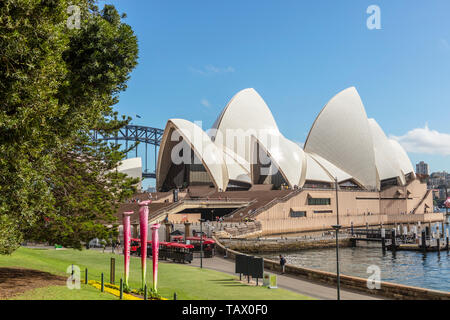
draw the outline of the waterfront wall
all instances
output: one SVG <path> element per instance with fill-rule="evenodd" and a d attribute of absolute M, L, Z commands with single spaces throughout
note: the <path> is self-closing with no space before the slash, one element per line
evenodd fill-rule
<path fill-rule="evenodd" d="M 262 230 L 261 235 L 281 234 L 310 231 L 329 230 L 332 225 L 336 224 L 336 216 L 331 216 L 329 217 L 309 217 L 295 218 L 273 219 L 264 219 L 258 220 L 261 224 Z M 348 215 L 340 216 L 339 219 L 340 225 L 344 228 L 350 228 L 353 222 L 354 227 L 368 226 L 379 226 L 380 224 L 387 225 L 399 223 L 415 223 L 420 221 L 421 223 L 436 222 L 444 221 L 444 213 L 426 213 L 424 214 L 400 214 L 390 215 L 384 214 L 362 215 L 357 216 L 353 215 Z"/>
<path fill-rule="evenodd" d="M 220 239 L 221 243 L 228 248 L 236 251 L 250 254 L 279 252 L 282 251 L 284 252 L 313 249 L 330 248 L 334 248 L 336 245 L 336 240 L 331 238 L 329 239 L 310 239 L 306 240 L 292 239 L 266 239 L 262 240 L 248 239 Z M 350 247 L 352 244 L 350 238 L 344 238 L 339 240 L 340 247 Z"/>
<path fill-rule="evenodd" d="M 290 233 L 310 231 L 327 230 L 332 228 L 332 225 L 336 224 L 336 219 L 335 215 L 330 217 L 308 217 L 300 218 L 259 220 L 262 226 L 262 235 Z M 380 225 L 381 223 L 386 224 L 387 220 L 386 215 L 374 215 L 370 216 L 343 216 L 339 218 L 340 225 L 343 227 L 350 227 L 353 221 L 354 226 L 365 226 L 367 222 L 370 225 Z"/>
<path fill-rule="evenodd" d="M 253 222 L 235 223 L 226 223 L 228 222 L 219 223 L 211 222 L 218 237 L 252 238 L 261 237 L 266 235 L 283 234 L 306 232 L 331 230 L 333 225 L 336 223 L 335 217 L 312 217 L 292 218 L 257 220 Z M 373 226 L 403 224 L 414 224 L 420 221 L 422 224 L 436 222 L 440 222 L 444 220 L 444 213 L 428 213 L 424 214 L 410 214 L 388 215 L 381 215 L 377 214 L 356 216 L 352 215 L 340 217 L 340 223 L 343 228 L 350 228 L 353 222 L 353 227 L 365 227 L 366 225 Z"/>
<path fill-rule="evenodd" d="M 442 222 L 445 218 L 445 214 L 443 213 L 426 213 L 424 214 L 418 214 L 396 215 L 388 215 L 387 222 L 388 224 L 403 223 L 415 223 L 419 222 L 423 223 L 434 222 Z"/>
<path fill-rule="evenodd" d="M 367 286 L 367 279 L 340 274 L 340 283 L 341 287 L 355 290 L 373 295 L 382 296 L 390 299 L 407 300 L 450 300 L 450 293 L 446 292 L 417 287 L 409 286 L 382 281 L 380 284 L 380 289 L 369 289 Z M 286 264 L 284 273 L 330 285 L 337 285 L 337 277 L 335 273 L 332 273 L 308 268 L 298 267 L 292 265 Z M 222 254 L 226 251 L 227 257 L 234 260 L 240 252 L 227 248 L 216 239 L 216 250 Z M 281 272 L 280 264 L 276 261 L 271 260 L 264 258 L 264 268 L 272 271 Z"/>

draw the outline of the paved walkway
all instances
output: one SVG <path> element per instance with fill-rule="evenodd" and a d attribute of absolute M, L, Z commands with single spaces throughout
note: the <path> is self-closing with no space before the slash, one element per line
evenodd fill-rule
<path fill-rule="evenodd" d="M 313 282 L 289 275 L 276 273 L 277 272 L 269 271 L 277 274 L 277 283 L 278 287 L 289 290 L 314 298 L 322 300 L 336 300 L 337 295 L 336 291 L 336 287 L 329 286 L 324 284 Z M 234 260 L 217 257 L 211 258 L 203 258 L 203 267 L 206 268 L 234 275 L 235 265 Z M 384 299 L 383 297 L 379 297 L 341 288 L 341 300 L 375 300 Z M 198 267 L 200 266 L 200 259 L 195 258 L 190 265 Z"/>

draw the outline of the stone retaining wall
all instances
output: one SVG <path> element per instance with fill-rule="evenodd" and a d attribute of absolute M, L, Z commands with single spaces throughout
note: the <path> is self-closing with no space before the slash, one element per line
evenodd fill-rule
<path fill-rule="evenodd" d="M 398 284 L 382 281 L 380 284 L 380 289 L 369 289 L 367 286 L 367 279 L 340 274 L 340 283 L 341 287 L 347 288 L 370 294 L 382 296 L 392 299 L 407 300 L 450 300 L 450 293 L 446 292 Z M 293 266 L 287 264 L 285 267 L 285 273 L 323 283 L 330 285 L 336 285 L 337 280 L 336 274 L 328 272 L 312 269 Z M 216 242 L 216 250 L 224 255 L 226 250 L 228 258 L 235 259 L 236 255 L 241 253 L 231 249 L 226 248 L 218 240 L 214 238 Z M 264 259 L 264 268 L 274 271 L 281 272 L 279 262 L 267 259 Z"/>
<path fill-rule="evenodd" d="M 282 252 L 324 248 L 334 248 L 336 245 L 336 239 L 310 240 L 312 241 L 304 240 L 299 241 L 295 239 L 279 240 L 238 240 L 221 239 L 222 244 L 231 249 L 239 252 L 250 253 L 267 253 L 284 251 Z M 349 238 L 339 239 L 339 245 L 342 247 L 350 247 L 352 243 Z"/>

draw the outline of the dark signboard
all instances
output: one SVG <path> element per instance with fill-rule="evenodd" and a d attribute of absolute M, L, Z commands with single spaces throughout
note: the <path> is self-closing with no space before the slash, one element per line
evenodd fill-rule
<path fill-rule="evenodd" d="M 250 257 L 249 262 L 249 274 L 250 274 L 252 278 L 263 278 L 264 268 L 264 259 L 259 257 Z"/>
<path fill-rule="evenodd" d="M 242 255 L 236 255 L 235 266 L 235 273 L 243 274 L 244 275 L 249 275 L 254 278 L 263 278 L 264 268 L 264 259 L 259 257 L 255 257 L 241 254 Z"/>
<path fill-rule="evenodd" d="M 235 266 L 235 273 L 239 273 L 241 274 L 248 275 L 249 260 L 250 256 L 244 255 L 236 255 Z"/>

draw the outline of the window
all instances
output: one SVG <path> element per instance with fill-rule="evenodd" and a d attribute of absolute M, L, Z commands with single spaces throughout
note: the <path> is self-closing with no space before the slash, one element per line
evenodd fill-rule
<path fill-rule="evenodd" d="M 290 213 L 290 217 L 306 217 L 306 211 L 297 211 L 291 210 Z"/>
<path fill-rule="evenodd" d="M 316 214 L 331 213 L 333 213 L 333 210 L 317 210 L 313 212 Z"/>
<path fill-rule="evenodd" d="M 330 198 L 310 198 L 309 196 L 308 201 L 308 205 L 330 205 L 331 203 Z"/>

